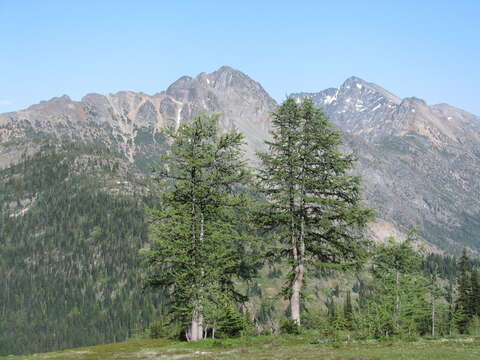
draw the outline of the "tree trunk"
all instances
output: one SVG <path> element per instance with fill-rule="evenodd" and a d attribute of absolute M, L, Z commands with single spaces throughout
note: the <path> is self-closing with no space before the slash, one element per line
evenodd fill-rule
<path fill-rule="evenodd" d="M 203 337 L 202 324 L 202 320 L 203 320 L 201 316 L 197 310 L 194 310 L 193 312 L 191 325 L 190 326 L 189 331 L 187 334 L 187 340 L 192 341 L 197 341 L 202 339 Z"/>
<path fill-rule="evenodd" d="M 304 234 L 304 220 L 303 215 L 300 220 L 300 232 L 298 242 L 293 249 L 293 255 L 295 267 L 294 268 L 294 279 L 292 285 L 292 295 L 290 300 L 291 308 L 291 313 L 292 319 L 297 325 L 301 325 L 300 309 L 301 297 L 301 290 L 303 285 L 305 269 L 304 266 L 304 255 L 305 251 Z"/>
<path fill-rule="evenodd" d="M 187 332 L 187 341 L 197 341 L 203 339 L 203 316 L 201 312 L 201 300 L 199 301 L 202 297 L 202 283 L 196 285 L 197 295 L 198 297 L 195 301 L 193 310 L 191 323 Z M 197 228 L 197 203 L 195 195 L 195 186 L 196 172 L 194 168 L 191 175 L 192 177 L 192 200 L 191 204 L 192 232 L 192 240 L 195 247 L 196 253 L 194 256 L 197 256 L 199 247 L 203 246 L 203 214 L 201 214 L 200 229 L 199 243 L 197 243 L 197 238 L 196 234 Z M 203 269 L 201 269 L 202 279 L 204 275 Z"/>
<path fill-rule="evenodd" d="M 192 319 L 186 335 L 187 339 L 187 341 L 196 341 L 201 340 L 204 338 L 203 327 L 203 323 L 204 321 L 203 316 L 198 309 L 194 309 L 192 315 Z"/>
<path fill-rule="evenodd" d="M 199 334 L 200 338 L 203 338 L 203 324 L 204 320 L 202 310 L 203 310 L 204 290 L 204 286 L 203 288 L 204 283 L 205 271 L 202 265 L 201 269 L 200 292 L 200 304 L 201 308 L 198 315 L 199 321 Z M 205 235 L 204 224 L 204 216 L 203 209 L 201 209 L 200 212 L 200 234 L 199 236 L 200 244 L 203 254 L 204 239 Z"/>
<path fill-rule="evenodd" d="M 305 172 L 305 158 L 302 165 L 302 179 L 300 191 L 301 195 L 299 206 L 300 214 L 300 227 L 298 236 L 298 240 L 296 237 L 294 220 L 292 215 L 291 225 L 294 268 L 294 279 L 292 285 L 292 293 L 290 301 L 292 319 L 299 327 L 301 324 L 300 308 L 301 302 L 301 292 L 303 285 L 305 270 L 304 266 L 305 244 L 305 202 L 304 198 L 305 194 L 304 176 Z M 295 210 L 295 201 L 292 196 L 290 204 L 291 210 Z"/>
<path fill-rule="evenodd" d="M 304 268 L 303 264 L 300 264 L 295 267 L 295 276 L 292 287 L 292 295 L 290 300 L 291 306 L 291 315 L 292 319 L 296 324 L 301 325 L 300 311 L 301 291 L 302 285 L 303 287 Z"/>
<path fill-rule="evenodd" d="M 432 297 L 432 337 L 435 337 L 435 299 L 436 298 Z"/>
<path fill-rule="evenodd" d="M 395 328 L 398 329 L 399 329 L 400 309 L 400 291 L 399 286 L 400 278 L 400 274 L 398 270 L 396 270 L 396 291 L 395 310 Z"/>
<path fill-rule="evenodd" d="M 200 313 L 199 312 L 198 319 L 198 340 L 204 339 L 203 338 L 204 334 L 203 329 L 203 325 L 204 319 L 202 314 Z"/>

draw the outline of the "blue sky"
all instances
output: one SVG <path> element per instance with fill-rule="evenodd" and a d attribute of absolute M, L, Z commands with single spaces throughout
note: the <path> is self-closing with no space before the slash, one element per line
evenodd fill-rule
<path fill-rule="evenodd" d="M 480 115 L 480 1 L 444 1 L 440 0 L 406 1 L 299 1 L 207 1 L 179 0 L 175 1 L 75 0 L 52 1 L 44 0 L 0 0 L 0 112 L 15 110 L 52 97 L 67 94 L 75 100 L 90 92 L 108 93 L 123 90 L 134 90 L 152 94 L 162 90 L 182 75 L 194 76 L 201 72 L 210 72 L 225 64 L 243 71 L 262 84 L 275 99 L 282 100 L 288 92 L 315 91 L 340 85 L 347 77 L 354 75 L 376 83 L 402 97 L 417 96 L 431 104 L 445 102 Z"/>

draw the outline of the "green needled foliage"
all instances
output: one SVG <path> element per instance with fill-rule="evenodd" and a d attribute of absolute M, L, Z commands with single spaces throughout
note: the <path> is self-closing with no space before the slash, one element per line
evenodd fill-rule
<path fill-rule="evenodd" d="M 418 271 L 422 258 L 420 253 L 412 246 L 416 240 L 415 232 L 411 231 L 406 240 L 397 243 L 393 237 L 385 244 L 378 245 L 373 258 L 373 274 L 375 281 L 375 294 L 371 304 L 372 308 L 376 308 L 382 320 L 376 334 L 378 337 L 383 330 L 385 337 L 394 334 L 412 336 L 419 334 L 429 317 L 429 311 L 430 307 L 427 302 L 427 281 Z"/>
<path fill-rule="evenodd" d="M 461 334 L 466 332 L 468 323 L 471 317 L 475 315 L 476 300 L 473 296 L 472 285 L 477 286 L 476 279 L 472 279 L 469 273 L 471 262 L 466 249 L 463 249 L 462 255 L 459 259 L 458 263 L 457 282 L 458 286 L 457 290 L 458 294 L 455 305 L 457 314 L 456 323 Z"/>
<path fill-rule="evenodd" d="M 344 306 L 343 308 L 344 312 L 344 318 L 348 329 L 353 329 L 353 308 L 351 298 L 351 292 L 347 290 Z"/>
<path fill-rule="evenodd" d="M 373 216 L 372 211 L 363 207 L 359 177 L 351 174 L 355 160 L 353 156 L 341 153 L 342 133 L 328 121 L 320 109 L 315 108 L 311 99 L 304 99 L 300 103 L 289 97 L 273 114 L 272 123 L 272 140 L 267 142 L 268 152 L 258 154 L 263 163 L 259 175 L 260 183 L 269 204 L 268 210 L 261 220 L 266 228 L 274 230 L 282 247 L 274 249 L 275 255 L 291 262 L 291 275 L 286 288 L 286 296 L 290 297 L 293 320 L 300 325 L 300 295 L 306 273 L 306 266 L 310 264 L 334 264 L 355 265 L 365 256 L 366 243 L 361 230 Z"/>
<path fill-rule="evenodd" d="M 41 352 L 124 340 L 145 328 L 151 318 L 155 317 L 162 307 L 162 294 L 141 293 L 141 275 L 136 270 L 139 260 L 138 251 L 147 241 L 147 218 L 144 209 L 147 204 L 153 206 L 157 201 L 154 196 L 145 197 L 148 182 L 141 179 L 127 161 L 99 146 L 43 139 L 32 145 L 39 147 L 35 153 L 23 155 L 19 162 L 0 171 L 0 359 L 3 355 Z"/>
<path fill-rule="evenodd" d="M 152 222 L 150 234 L 154 244 L 151 250 L 145 252 L 145 259 L 149 272 L 147 286 L 166 288 L 171 300 L 172 310 L 184 323 L 190 323 L 186 333 L 187 340 L 197 340 L 203 338 L 207 330 L 204 326 L 207 321 L 204 313 L 209 304 L 225 294 L 237 300 L 245 300 L 234 288 L 234 278 L 241 276 L 248 278 L 252 273 L 250 250 L 253 231 L 246 231 L 249 223 L 247 210 L 249 203 L 246 189 L 250 176 L 245 166 L 242 156 L 243 135 L 237 132 L 218 134 L 218 116 L 198 116 L 190 123 L 182 124 L 176 132 L 170 134 L 173 140 L 170 153 L 162 159 L 164 165 L 159 168 L 157 173 L 159 182 L 165 186 L 161 208 L 151 210 Z"/>

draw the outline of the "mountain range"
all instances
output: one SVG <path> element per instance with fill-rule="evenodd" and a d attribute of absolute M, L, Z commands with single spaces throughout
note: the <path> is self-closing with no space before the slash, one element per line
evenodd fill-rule
<path fill-rule="evenodd" d="M 410 228 L 416 227 L 432 251 L 458 252 L 460 248 L 466 246 L 476 251 L 480 246 L 480 136 L 480 117 L 446 104 L 428 105 L 423 100 L 413 97 L 402 99 L 379 86 L 356 77 L 350 77 L 337 88 L 331 88 L 315 93 L 302 93 L 290 94 L 294 98 L 310 97 L 345 134 L 346 151 L 352 152 L 358 157 L 357 172 L 362 176 L 366 203 L 377 211 L 378 220 L 370 226 L 372 236 L 381 241 L 390 235 L 402 237 Z M 179 124 L 202 112 L 221 114 L 221 129 L 226 130 L 236 128 L 245 134 L 247 155 L 255 168 L 255 152 L 263 150 L 270 128 L 270 115 L 277 105 L 261 85 L 240 71 L 225 66 L 210 74 L 202 73 L 195 77 L 182 76 L 165 90 L 153 95 L 128 91 L 123 91 L 113 94 L 88 94 L 79 101 L 73 101 L 66 95 L 33 105 L 24 110 L 0 114 L 0 144 L 7 145 L 19 139 L 33 139 L 52 138 L 77 142 L 99 144 L 117 153 L 143 171 L 169 146 L 163 130 L 178 128 Z M 0 166 L 6 167 L 35 146 L 27 141 L 25 146 L 4 146 L 0 148 Z"/>

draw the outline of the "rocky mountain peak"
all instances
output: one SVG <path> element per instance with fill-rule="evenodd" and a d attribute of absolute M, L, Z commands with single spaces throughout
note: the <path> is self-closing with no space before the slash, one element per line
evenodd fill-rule
<path fill-rule="evenodd" d="M 401 98 L 400 98 L 383 88 L 373 83 L 364 80 L 356 76 L 352 76 L 347 79 L 344 82 L 340 87 L 340 91 L 349 95 L 359 96 L 366 97 L 371 97 L 375 96 L 384 98 L 390 102 L 394 104 L 398 104 L 401 102 Z"/>
<path fill-rule="evenodd" d="M 164 91 L 151 96 L 143 93 L 130 91 L 121 91 L 114 94 L 87 94 L 79 101 L 73 101 L 67 96 L 52 99 L 32 106 L 27 109 L 7 114 L 0 114 L 0 142 L 23 136 L 27 134 L 44 135 L 66 139 L 80 139 L 84 141 L 105 143 L 109 147 L 127 156 L 128 160 L 135 161 L 137 154 L 146 153 L 143 142 L 147 141 L 152 146 L 156 146 L 152 135 L 166 128 L 177 128 L 183 122 L 189 121 L 196 115 L 203 113 L 219 113 L 221 117 L 221 128 L 225 130 L 236 128 L 245 133 L 251 155 L 263 145 L 263 141 L 268 135 L 270 113 L 276 105 L 275 101 L 271 98 L 261 85 L 240 71 L 226 65 L 211 73 L 202 73 L 195 77 L 185 76 L 179 78 Z"/>
<path fill-rule="evenodd" d="M 364 80 L 358 77 L 352 76 L 344 81 L 338 89 L 328 89 L 315 93 L 292 94 L 296 97 L 308 96 L 312 98 L 318 107 L 323 107 L 328 117 L 344 130 L 353 134 L 360 135 L 367 141 L 376 141 L 385 136 L 415 133 L 428 139 L 436 146 L 442 146 L 451 142 L 457 143 L 462 142 L 462 138 L 479 137 L 472 130 L 472 125 L 479 124 L 478 117 L 445 104 L 430 106 L 422 99 L 415 97 L 400 98 L 383 88 L 373 83 Z"/>
<path fill-rule="evenodd" d="M 415 97 L 407 97 L 403 99 L 402 100 L 400 104 L 401 106 L 412 107 L 424 107 L 428 106 L 425 100 Z"/>
<path fill-rule="evenodd" d="M 211 81 L 212 87 L 219 89 L 223 88 L 223 89 L 231 87 L 243 87 L 250 88 L 261 87 L 258 83 L 242 72 L 238 70 L 232 68 L 228 66 L 223 66 L 216 71 L 206 76 Z"/>
<path fill-rule="evenodd" d="M 268 95 L 258 82 L 255 81 L 244 73 L 229 66 L 222 66 L 221 68 L 211 73 L 202 72 L 194 78 L 188 76 L 184 76 L 180 78 L 167 88 L 167 94 L 174 94 L 176 90 L 198 88 L 223 90 L 242 89 L 248 89 L 262 91 L 266 97 Z"/>
<path fill-rule="evenodd" d="M 192 77 L 188 76 L 182 76 L 169 86 L 166 91 L 167 93 L 171 93 L 175 92 L 178 89 L 186 89 L 192 86 L 192 82 L 195 80 Z"/>
<path fill-rule="evenodd" d="M 37 104 L 31 105 L 28 109 L 47 111 L 50 109 L 57 108 L 64 108 L 67 106 L 71 105 L 73 102 L 71 98 L 67 95 L 65 95 L 58 97 L 54 97 L 48 100 L 41 101 Z"/>
<path fill-rule="evenodd" d="M 355 86 L 359 88 L 363 85 L 366 85 L 367 83 L 367 82 L 360 78 L 355 76 L 351 76 L 345 80 L 341 86 L 341 88 L 346 88 L 355 87 Z M 357 86 L 357 84 L 360 85 L 360 86 Z"/>
<path fill-rule="evenodd" d="M 238 73 L 243 74 L 242 72 L 229 66 L 225 65 L 223 65 L 217 70 L 213 73 Z"/>
<path fill-rule="evenodd" d="M 39 103 L 51 103 L 62 104 L 66 104 L 72 101 L 70 97 L 68 95 L 64 95 L 59 97 L 54 97 L 47 101 L 42 101 Z"/>

